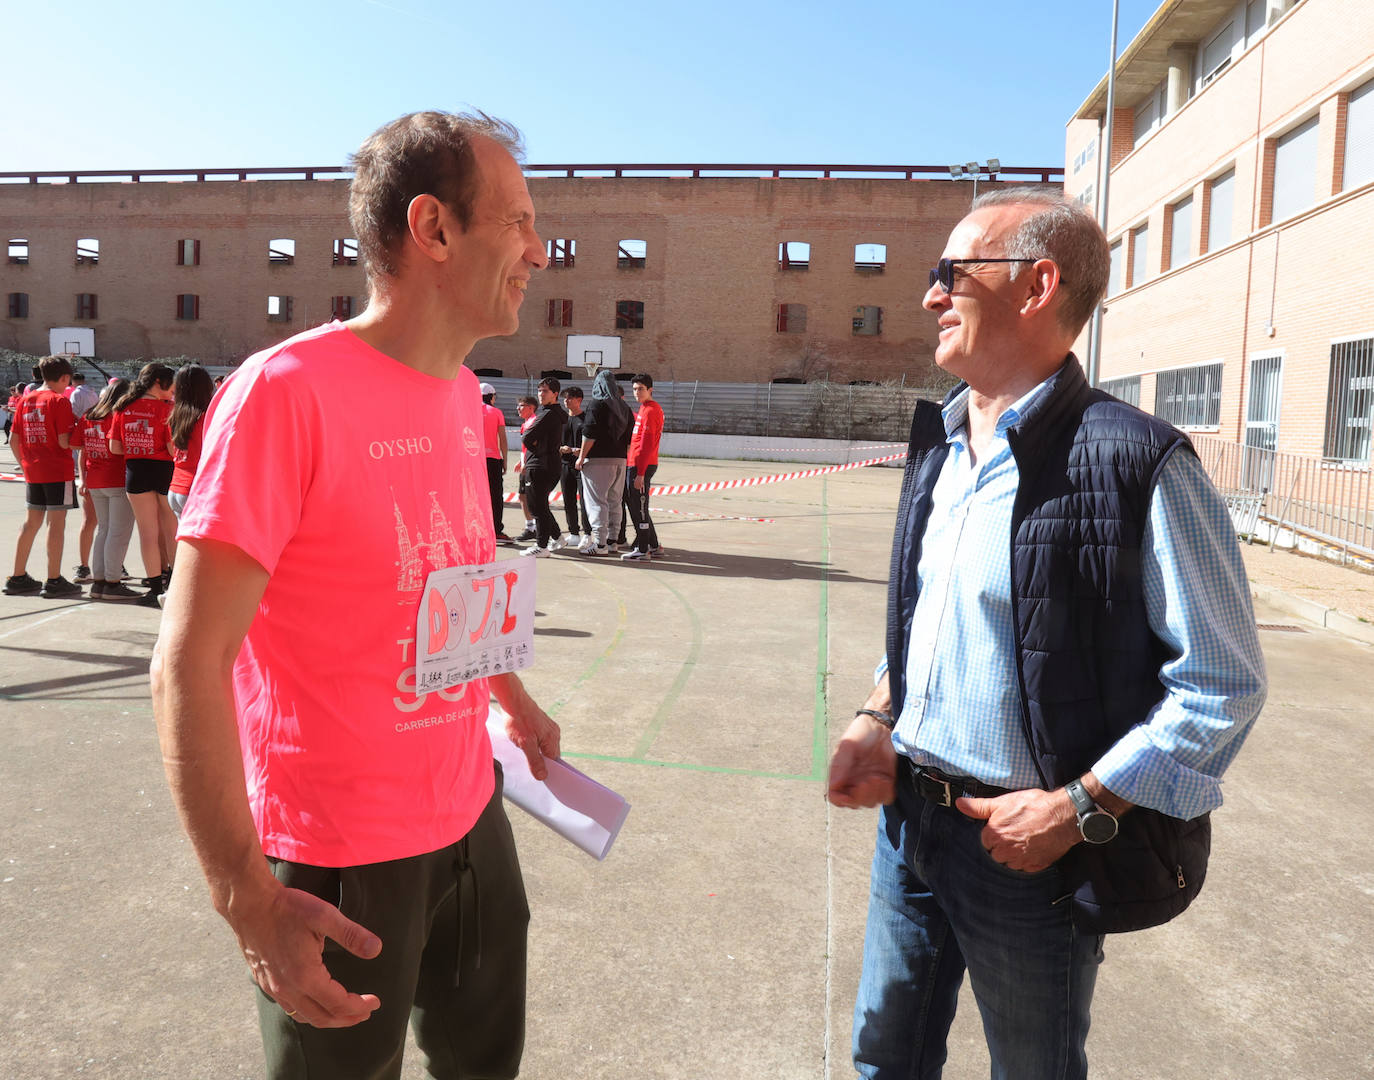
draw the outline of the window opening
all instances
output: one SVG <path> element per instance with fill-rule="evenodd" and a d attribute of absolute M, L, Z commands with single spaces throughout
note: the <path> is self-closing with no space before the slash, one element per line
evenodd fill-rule
<path fill-rule="evenodd" d="M 96 294 L 77 294 L 76 318 L 92 320 L 98 318 L 98 299 Z"/>
<path fill-rule="evenodd" d="M 356 238 L 338 238 L 333 241 L 332 266 L 356 266 L 358 262 L 358 242 Z"/>
<path fill-rule="evenodd" d="M 176 242 L 176 264 L 180 266 L 198 266 L 200 262 L 200 241 L 196 239 L 183 239 Z"/>
<path fill-rule="evenodd" d="M 29 294 L 17 292 L 8 294 L 8 318 L 27 318 L 29 313 Z"/>
<path fill-rule="evenodd" d="M 619 241 L 617 252 L 617 266 L 622 269 L 637 269 L 646 267 L 647 245 L 645 241 L 634 239 L 624 239 Z"/>
<path fill-rule="evenodd" d="M 547 302 L 546 325 L 550 327 L 571 327 L 573 323 L 573 303 L 571 299 L 549 299 Z"/>
<path fill-rule="evenodd" d="M 783 241 L 778 244 L 778 264 L 780 270 L 805 271 L 809 269 L 810 261 L 810 244 L 806 242 L 792 241 Z"/>
<path fill-rule="evenodd" d="M 615 329 L 642 329 L 644 325 L 644 302 L 631 300 L 618 300 L 616 304 Z"/>
<path fill-rule="evenodd" d="M 1331 344 L 1324 455 L 1328 459 L 1365 464 L 1370 463 L 1371 418 L 1374 414 L 1374 337 Z"/>
<path fill-rule="evenodd" d="M 882 318 L 882 308 L 875 306 L 857 306 L 852 322 L 852 333 L 857 336 L 876 336 L 881 334 Z"/>
<path fill-rule="evenodd" d="M 854 254 L 854 262 L 855 270 L 862 273 L 884 273 L 886 261 L 886 245 L 874 243 L 861 243 L 855 245 Z"/>
<path fill-rule="evenodd" d="M 778 304 L 777 319 L 777 332 L 798 334 L 805 332 L 807 324 L 807 306 L 803 304 Z"/>
<path fill-rule="evenodd" d="M 9 239 L 7 246 L 7 263 L 15 265 L 26 265 L 29 261 L 29 240 L 22 238 Z"/>
<path fill-rule="evenodd" d="M 198 295 L 190 294 L 179 294 L 176 299 L 176 319 L 181 320 L 195 320 L 199 318 L 199 300 Z"/>
<path fill-rule="evenodd" d="M 572 268 L 575 262 L 576 248 L 576 243 L 574 239 L 559 238 L 547 240 L 546 245 L 546 252 L 550 268 Z"/>
<path fill-rule="evenodd" d="M 296 244 L 293 238 L 277 238 L 269 241 L 268 249 L 269 265 L 289 265 L 294 263 Z"/>
<path fill-rule="evenodd" d="M 340 321 L 350 319 L 356 314 L 356 297 L 349 295 L 341 295 L 331 297 L 331 310 L 332 318 Z"/>
<path fill-rule="evenodd" d="M 293 298 L 289 296 L 269 295 L 267 302 L 267 317 L 270 322 L 288 322 L 292 319 L 293 303 Z"/>
<path fill-rule="evenodd" d="M 95 238 L 84 238 L 76 240 L 76 265 L 96 265 L 99 261 L 99 240 Z"/>
<path fill-rule="evenodd" d="M 1219 421 L 1223 364 L 1216 363 L 1190 368 L 1159 372 L 1156 376 L 1155 415 L 1180 428 L 1218 427 Z"/>

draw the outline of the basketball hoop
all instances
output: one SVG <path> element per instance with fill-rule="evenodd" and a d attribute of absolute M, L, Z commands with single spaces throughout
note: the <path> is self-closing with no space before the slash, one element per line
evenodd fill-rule
<path fill-rule="evenodd" d="M 601 365 L 603 355 L 601 351 L 587 350 L 583 354 L 583 366 L 589 379 L 594 378 Z"/>

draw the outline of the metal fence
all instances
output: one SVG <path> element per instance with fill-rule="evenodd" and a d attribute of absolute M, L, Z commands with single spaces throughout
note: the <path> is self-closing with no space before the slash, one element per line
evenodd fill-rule
<path fill-rule="evenodd" d="M 1279 530 L 1293 530 L 1357 555 L 1374 556 L 1374 486 L 1368 465 L 1322 459 L 1240 444 L 1215 437 L 1193 436 L 1193 442 L 1206 469 L 1234 512 L 1243 514 L 1254 506 L 1253 525 L 1263 522 L 1271 526 L 1271 538 Z"/>
<path fill-rule="evenodd" d="M 685 433 L 906 442 L 916 400 L 942 400 L 943 391 L 894 385 L 854 385 L 819 382 L 803 384 L 756 384 L 689 381 L 655 381 L 654 397 L 665 412 L 665 431 Z M 496 404 L 501 407 L 509 422 L 514 423 L 516 397 L 534 393 L 539 379 L 531 378 L 483 378 L 497 390 Z M 564 385 L 578 385 L 589 395 L 591 379 L 579 377 L 561 380 Z M 624 384 L 628 403 L 634 404 L 628 384 Z"/>

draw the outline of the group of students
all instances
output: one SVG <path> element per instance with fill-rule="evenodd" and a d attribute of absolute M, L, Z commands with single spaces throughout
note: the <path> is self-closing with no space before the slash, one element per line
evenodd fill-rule
<path fill-rule="evenodd" d="M 564 387 L 551 376 L 540 381 L 537 396 L 521 396 L 516 403 L 521 423 L 521 456 L 514 469 L 519 476 L 518 494 L 525 521 L 524 531 L 512 539 L 503 529 L 504 490 L 507 450 L 504 415 L 494 405 L 495 389 L 482 382 L 488 473 L 497 541 L 533 542 L 523 555 L 546 558 L 565 546 L 583 555 L 604 556 L 621 551 L 627 540 L 626 520 L 634 527 L 634 543 L 619 557 L 628 561 L 646 561 L 664 554 L 648 509 L 651 481 L 656 469 L 664 419 L 661 407 L 653 399 L 653 376 L 638 373 L 631 384 L 640 407 L 637 414 L 626 404 L 622 387 L 609 370 L 601 370 L 594 380 L 589 401 L 579 386 Z M 563 535 L 548 502 L 554 489 L 561 486 L 568 529 Z"/>
<path fill-rule="evenodd" d="M 69 359 L 52 355 L 34 368 L 35 383 L 11 400 L 11 443 L 25 478 L 27 514 L 16 545 L 14 571 L 3 587 L 4 594 L 58 599 L 82 597 L 82 584 L 90 585 L 89 599 L 134 602 L 157 607 L 170 581 L 174 559 L 176 524 L 199 463 L 204 416 L 217 386 L 205 368 L 193 363 L 176 370 L 155 361 L 144 366 L 135 380 L 113 378 L 89 406 L 72 389 L 74 374 Z M 62 576 L 67 511 L 82 506 L 86 517 L 75 581 Z M 124 558 L 136 527 L 144 569 L 143 593 L 125 585 Z M 32 547 L 46 520 L 47 576 L 42 583 L 28 574 L 27 567 Z"/>

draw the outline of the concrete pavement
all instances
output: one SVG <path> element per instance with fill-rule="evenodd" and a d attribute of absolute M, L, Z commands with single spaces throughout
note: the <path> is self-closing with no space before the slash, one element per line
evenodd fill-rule
<path fill-rule="evenodd" d="M 868 468 L 770 486 L 656 500 L 667 559 L 643 565 L 561 556 L 540 562 L 538 656 L 526 682 L 560 722 L 572 763 L 625 794 L 634 807 L 614 851 L 598 864 L 512 808 L 533 911 L 529 1043 L 522 1076 L 555 1078 L 825 1078 L 850 1076 L 848 1046 L 875 814 L 833 810 L 822 799 L 827 752 L 865 694 L 881 644 L 887 558 L 899 473 Z M 214 913 L 166 792 L 146 694 L 146 664 L 160 616 L 145 608 L 0 597 L 0 680 L 7 751 L 0 760 L 0 965 L 8 1008 L 0 1025 L 0 1076 L 162 1078 L 260 1076 L 262 1069 L 248 977 L 228 930 Z M 1368 645 L 1307 625 L 1262 601 L 1258 612 L 1271 676 L 1270 703 L 1227 780 L 1208 883 L 1193 909 L 1165 928 L 1108 939 L 1089 1045 L 1094 1076 L 1117 1080 L 1216 1078 L 1344 1080 L 1374 1075 L 1374 1053 L 1365 1030 L 1374 993 L 1374 797 L 1364 762 L 1374 755 L 1367 703 L 1374 653 Z M 951 1040 L 949 1080 L 988 1075 L 976 1010 L 967 993 Z M 662 483 L 735 478 L 780 470 L 764 464 L 665 460 Z M 0 483 L 0 543 L 11 544 L 22 512 L 22 487 Z M 423 1076 L 412 1052 L 404 1076 Z"/>

